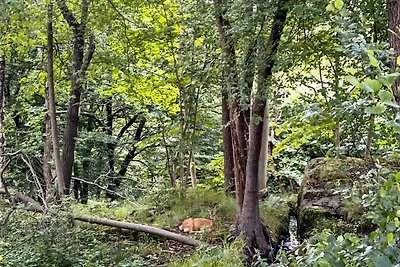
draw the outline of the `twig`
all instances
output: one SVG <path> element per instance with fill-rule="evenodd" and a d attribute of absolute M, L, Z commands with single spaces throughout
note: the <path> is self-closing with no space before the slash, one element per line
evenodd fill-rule
<path fill-rule="evenodd" d="M 96 183 L 92 182 L 76 177 L 72 177 L 73 180 L 77 180 L 90 185 L 93 185 L 107 192 L 112 193 L 116 195 L 121 198 L 126 199 L 126 197 L 114 191 L 100 185 Z"/>

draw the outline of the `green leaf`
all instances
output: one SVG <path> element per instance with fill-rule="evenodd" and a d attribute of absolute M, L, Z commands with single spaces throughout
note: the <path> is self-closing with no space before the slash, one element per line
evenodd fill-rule
<path fill-rule="evenodd" d="M 377 257 L 374 263 L 375 265 L 373 266 L 386 267 L 393 267 L 393 265 L 390 260 L 386 255 L 381 255 Z"/>
<path fill-rule="evenodd" d="M 375 67 L 378 67 L 379 63 L 378 61 L 373 55 L 369 54 L 368 55 L 370 62 L 370 64 Z"/>
<path fill-rule="evenodd" d="M 389 92 L 385 90 L 380 90 L 379 93 L 379 97 L 381 102 L 388 103 L 390 103 L 392 100 L 392 93 Z"/>
<path fill-rule="evenodd" d="M 382 84 L 377 80 L 373 80 L 369 78 L 367 78 L 361 85 L 367 92 L 372 93 L 377 93 L 380 89 L 382 86 Z"/>
<path fill-rule="evenodd" d="M 326 11 L 335 11 L 335 9 L 333 5 L 332 4 L 328 4 L 326 7 Z"/>
<path fill-rule="evenodd" d="M 397 78 L 399 77 L 400 73 L 393 73 L 389 74 L 378 77 L 378 79 L 381 83 L 389 88 L 390 88 Z"/>
<path fill-rule="evenodd" d="M 387 125 L 393 127 L 393 129 L 396 133 L 400 133 L 400 124 L 394 121 L 390 121 L 386 123 Z"/>
<path fill-rule="evenodd" d="M 386 109 L 386 107 L 382 106 L 372 106 L 374 107 L 369 107 L 365 108 L 365 112 L 369 114 L 382 114 Z"/>
<path fill-rule="evenodd" d="M 394 234 L 391 232 L 387 234 L 387 240 L 389 246 L 393 241 L 394 239 Z"/>
<path fill-rule="evenodd" d="M 396 60 L 397 65 L 400 66 L 400 56 L 398 56 Z"/>
<path fill-rule="evenodd" d="M 344 68 L 344 70 L 346 73 L 350 73 L 351 75 L 355 75 L 356 72 L 357 74 L 357 69 L 353 68 L 349 68 L 351 67 L 347 68 Z"/>
<path fill-rule="evenodd" d="M 357 78 L 351 75 L 345 77 L 348 82 L 354 86 L 358 87 L 359 85 L 360 87 L 360 84 Z"/>
<path fill-rule="evenodd" d="M 341 0 L 335 0 L 334 5 L 337 10 L 341 10 L 343 8 L 344 4 L 345 3 Z"/>

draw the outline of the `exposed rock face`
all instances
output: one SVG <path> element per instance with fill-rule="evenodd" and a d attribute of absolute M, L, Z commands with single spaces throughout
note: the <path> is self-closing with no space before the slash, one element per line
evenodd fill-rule
<path fill-rule="evenodd" d="M 354 186 L 358 186 L 362 184 L 361 175 L 365 174 L 375 166 L 362 159 L 354 158 L 337 159 L 317 158 L 310 161 L 306 167 L 298 199 L 298 216 L 299 234 L 301 239 L 307 238 L 319 232 L 323 229 L 330 229 L 338 233 L 359 231 L 356 225 L 353 220 L 359 218 L 363 212 L 362 206 L 344 202 L 344 193 Z"/>

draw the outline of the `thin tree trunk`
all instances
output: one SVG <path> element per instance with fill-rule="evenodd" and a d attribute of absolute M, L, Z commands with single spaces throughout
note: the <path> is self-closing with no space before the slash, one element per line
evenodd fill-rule
<path fill-rule="evenodd" d="M 266 188 L 267 176 L 268 159 L 269 151 L 269 144 L 270 140 L 269 135 L 269 102 L 270 101 L 266 100 L 266 105 L 264 114 L 263 119 L 263 129 L 261 147 L 259 162 L 259 169 L 258 173 L 259 179 L 259 190 L 262 190 Z"/>
<path fill-rule="evenodd" d="M 388 25 L 390 30 L 389 33 L 389 42 L 395 53 L 391 62 L 392 68 L 394 69 L 398 67 L 397 62 L 397 57 L 400 56 L 400 1 L 396 0 L 387 0 Z M 400 105 L 400 79 L 397 79 L 393 85 L 392 90 L 396 103 Z M 398 109 L 395 110 L 398 112 Z"/>
<path fill-rule="evenodd" d="M 54 86 L 54 67 L 53 60 L 54 56 L 53 33 L 53 11 L 52 0 L 48 5 L 48 10 L 47 49 L 48 56 L 47 69 L 47 85 L 49 94 L 48 95 L 49 111 L 48 109 L 51 125 L 51 133 L 53 148 L 53 155 L 54 159 L 58 185 L 58 195 L 64 194 L 65 190 L 65 182 L 63 169 L 60 154 L 60 149 L 58 133 L 58 129 L 56 119 L 55 97 Z"/>
<path fill-rule="evenodd" d="M 223 88 L 222 105 L 222 115 L 223 137 L 224 173 L 224 191 L 226 195 L 235 189 L 235 184 L 234 167 L 233 156 L 232 137 L 230 123 L 229 109 L 228 100 L 228 94 L 225 88 Z"/>
<path fill-rule="evenodd" d="M 4 112 L 5 100 L 5 90 L 6 86 L 5 75 L 5 68 L 6 66 L 5 59 L 4 55 L 0 55 L 0 173 L 1 176 L 6 165 L 5 156 L 6 140 L 4 126 L 4 116 L 5 110 Z M 0 180 L 0 188 L 5 188 L 5 184 L 4 186 L 1 178 Z"/>
<path fill-rule="evenodd" d="M 43 156 L 43 170 L 45 182 L 45 198 L 47 202 L 53 197 L 52 183 L 53 177 L 51 169 L 50 163 L 52 156 L 52 142 L 51 127 L 51 123 L 49 111 L 49 101 L 48 103 L 49 95 L 49 88 L 47 87 L 45 91 L 46 96 L 45 103 L 46 107 L 45 124 L 45 136 Z"/>
<path fill-rule="evenodd" d="M 192 186 L 194 189 L 197 185 L 197 178 L 195 165 L 195 161 L 193 151 L 190 151 L 189 154 L 189 169 L 191 180 Z"/>

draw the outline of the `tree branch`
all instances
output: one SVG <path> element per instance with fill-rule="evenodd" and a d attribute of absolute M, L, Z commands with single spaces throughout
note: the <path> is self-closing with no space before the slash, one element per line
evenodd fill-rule
<path fill-rule="evenodd" d="M 88 68 L 93 57 L 93 55 L 95 51 L 95 46 L 94 37 L 91 35 L 89 39 L 89 43 L 85 58 L 84 59 L 83 63 L 81 67 L 82 76 L 83 75 L 84 75 Z"/>
<path fill-rule="evenodd" d="M 68 7 L 65 0 L 58 0 L 57 3 L 58 6 L 64 18 L 70 27 L 75 28 L 73 29 L 77 30 L 80 24 L 79 24 L 69 8 Z"/>
<path fill-rule="evenodd" d="M 134 124 L 132 123 L 135 123 L 138 117 L 138 114 L 135 115 L 135 116 L 130 119 L 126 125 L 124 125 L 124 126 L 120 131 L 117 136 L 117 140 L 120 140 L 125 132 Z"/>

